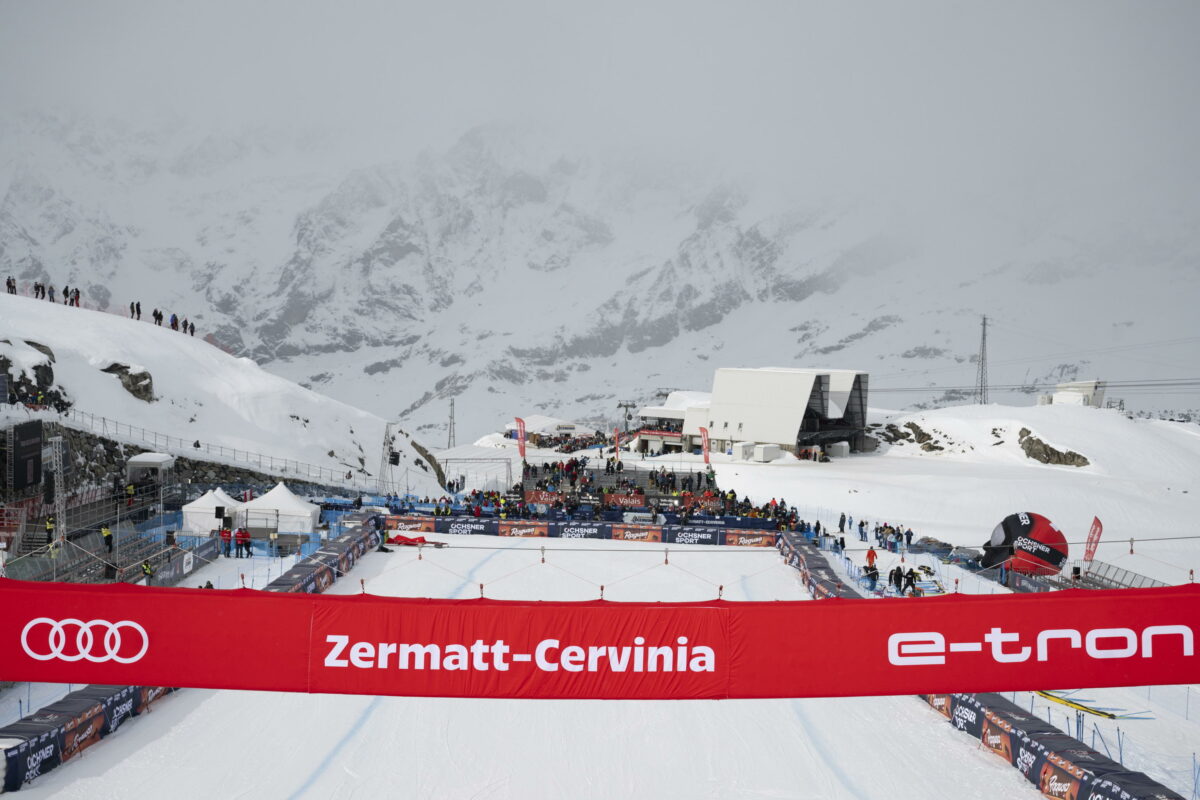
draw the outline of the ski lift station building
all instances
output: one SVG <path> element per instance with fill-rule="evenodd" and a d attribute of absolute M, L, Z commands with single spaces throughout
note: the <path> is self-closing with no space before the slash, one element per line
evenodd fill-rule
<path fill-rule="evenodd" d="M 642 407 L 636 449 L 647 452 L 667 452 L 690 451 L 702 445 L 701 426 L 708 429 L 712 451 L 732 449 L 735 443 L 772 444 L 794 454 L 808 448 L 823 448 L 835 442 L 846 442 L 851 453 L 866 450 L 868 373 L 854 370 L 779 368 L 720 368 L 715 373 L 711 392 L 685 391 L 671 392 L 662 405 Z"/>

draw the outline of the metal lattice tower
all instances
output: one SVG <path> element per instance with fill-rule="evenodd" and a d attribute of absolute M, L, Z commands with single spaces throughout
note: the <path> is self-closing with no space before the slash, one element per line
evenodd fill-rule
<path fill-rule="evenodd" d="M 6 441 L 6 448 L 5 469 L 6 481 L 4 485 L 4 489 L 9 489 L 14 485 L 15 473 L 15 424 L 5 431 Z"/>
<path fill-rule="evenodd" d="M 389 494 L 392 483 L 392 466 L 390 462 L 393 442 L 393 427 L 395 423 L 387 422 L 384 435 L 379 473 L 379 484 L 378 489 L 380 494 Z"/>
<path fill-rule="evenodd" d="M 455 427 L 455 402 L 453 398 L 450 399 L 450 412 L 448 430 L 448 438 L 447 449 L 455 447 L 456 434 Z"/>
<path fill-rule="evenodd" d="M 982 404 L 988 404 L 987 344 L 987 316 L 983 314 L 982 321 L 981 343 L 977 363 L 978 367 L 977 372 L 976 387 L 977 403 Z"/>
<path fill-rule="evenodd" d="M 63 440 L 61 436 L 50 437 L 51 451 L 51 472 L 54 478 L 55 499 L 54 497 L 55 538 L 62 539 L 67 531 L 66 520 L 66 489 L 63 479 Z"/>

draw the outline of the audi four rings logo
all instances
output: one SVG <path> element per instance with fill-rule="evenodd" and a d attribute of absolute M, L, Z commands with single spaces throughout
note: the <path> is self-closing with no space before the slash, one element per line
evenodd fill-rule
<path fill-rule="evenodd" d="M 85 660 L 95 663 L 113 662 L 129 664 L 140 660 L 148 650 L 149 638 L 145 629 L 138 623 L 126 620 L 115 622 L 99 619 L 84 621 L 72 618 L 60 621 L 40 616 L 26 624 L 21 635 L 21 644 L 26 654 L 35 660 L 48 661 L 56 659 L 69 662 Z M 134 655 L 120 655 L 125 644 L 127 653 L 136 643 L 141 645 Z M 67 642 L 72 635 L 74 639 L 73 645 Z M 124 637 L 133 634 L 128 642 Z"/>

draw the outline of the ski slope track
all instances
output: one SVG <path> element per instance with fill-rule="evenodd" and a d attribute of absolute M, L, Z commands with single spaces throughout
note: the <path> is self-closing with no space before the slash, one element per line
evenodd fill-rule
<path fill-rule="evenodd" d="M 167 786 L 174 797 L 323 797 L 554 798 L 558 797 L 755 798 L 962 797 L 1033 796 L 1028 784 L 1004 762 L 973 746 L 933 711 L 911 697 L 835 700 L 648 702 L 462 700 L 190 691 L 160 704 L 153 713 L 116 733 L 94 752 L 42 778 L 21 796 L 72 798 L 160 797 Z M 421 561 L 410 551 L 368 555 L 334 593 L 354 593 L 361 577 L 368 593 L 401 596 L 471 597 L 484 582 L 491 597 L 578 600 L 595 598 L 599 582 L 613 600 L 696 600 L 712 597 L 719 583 L 733 600 L 803 599 L 797 576 L 773 551 L 748 552 L 734 548 L 673 549 L 669 567 L 656 547 L 638 553 L 626 543 L 563 540 L 556 545 L 608 549 L 612 552 L 551 552 L 543 566 L 535 544 L 499 545 L 492 537 L 453 537 L 451 548 L 425 552 Z"/>

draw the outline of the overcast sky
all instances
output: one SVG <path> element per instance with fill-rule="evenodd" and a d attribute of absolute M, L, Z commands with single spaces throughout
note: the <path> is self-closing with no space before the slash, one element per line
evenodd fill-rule
<path fill-rule="evenodd" d="M 917 192 L 945 183 L 966 191 L 980 185 L 1077 197 L 1123 192 L 1194 205 L 1200 178 L 1200 45 L 1200 2 L 914 2 L 809 4 L 798 2 L 377 2 L 227 2 L 0 0 L 0 101 L 7 108 L 25 107 L 149 119 L 168 111 L 184 114 L 200 127 L 227 130 L 252 125 L 319 126 L 401 159 L 424 146 L 445 147 L 471 126 L 495 121 L 549 130 L 571 146 L 633 145 L 785 174 L 791 180 Z"/>

